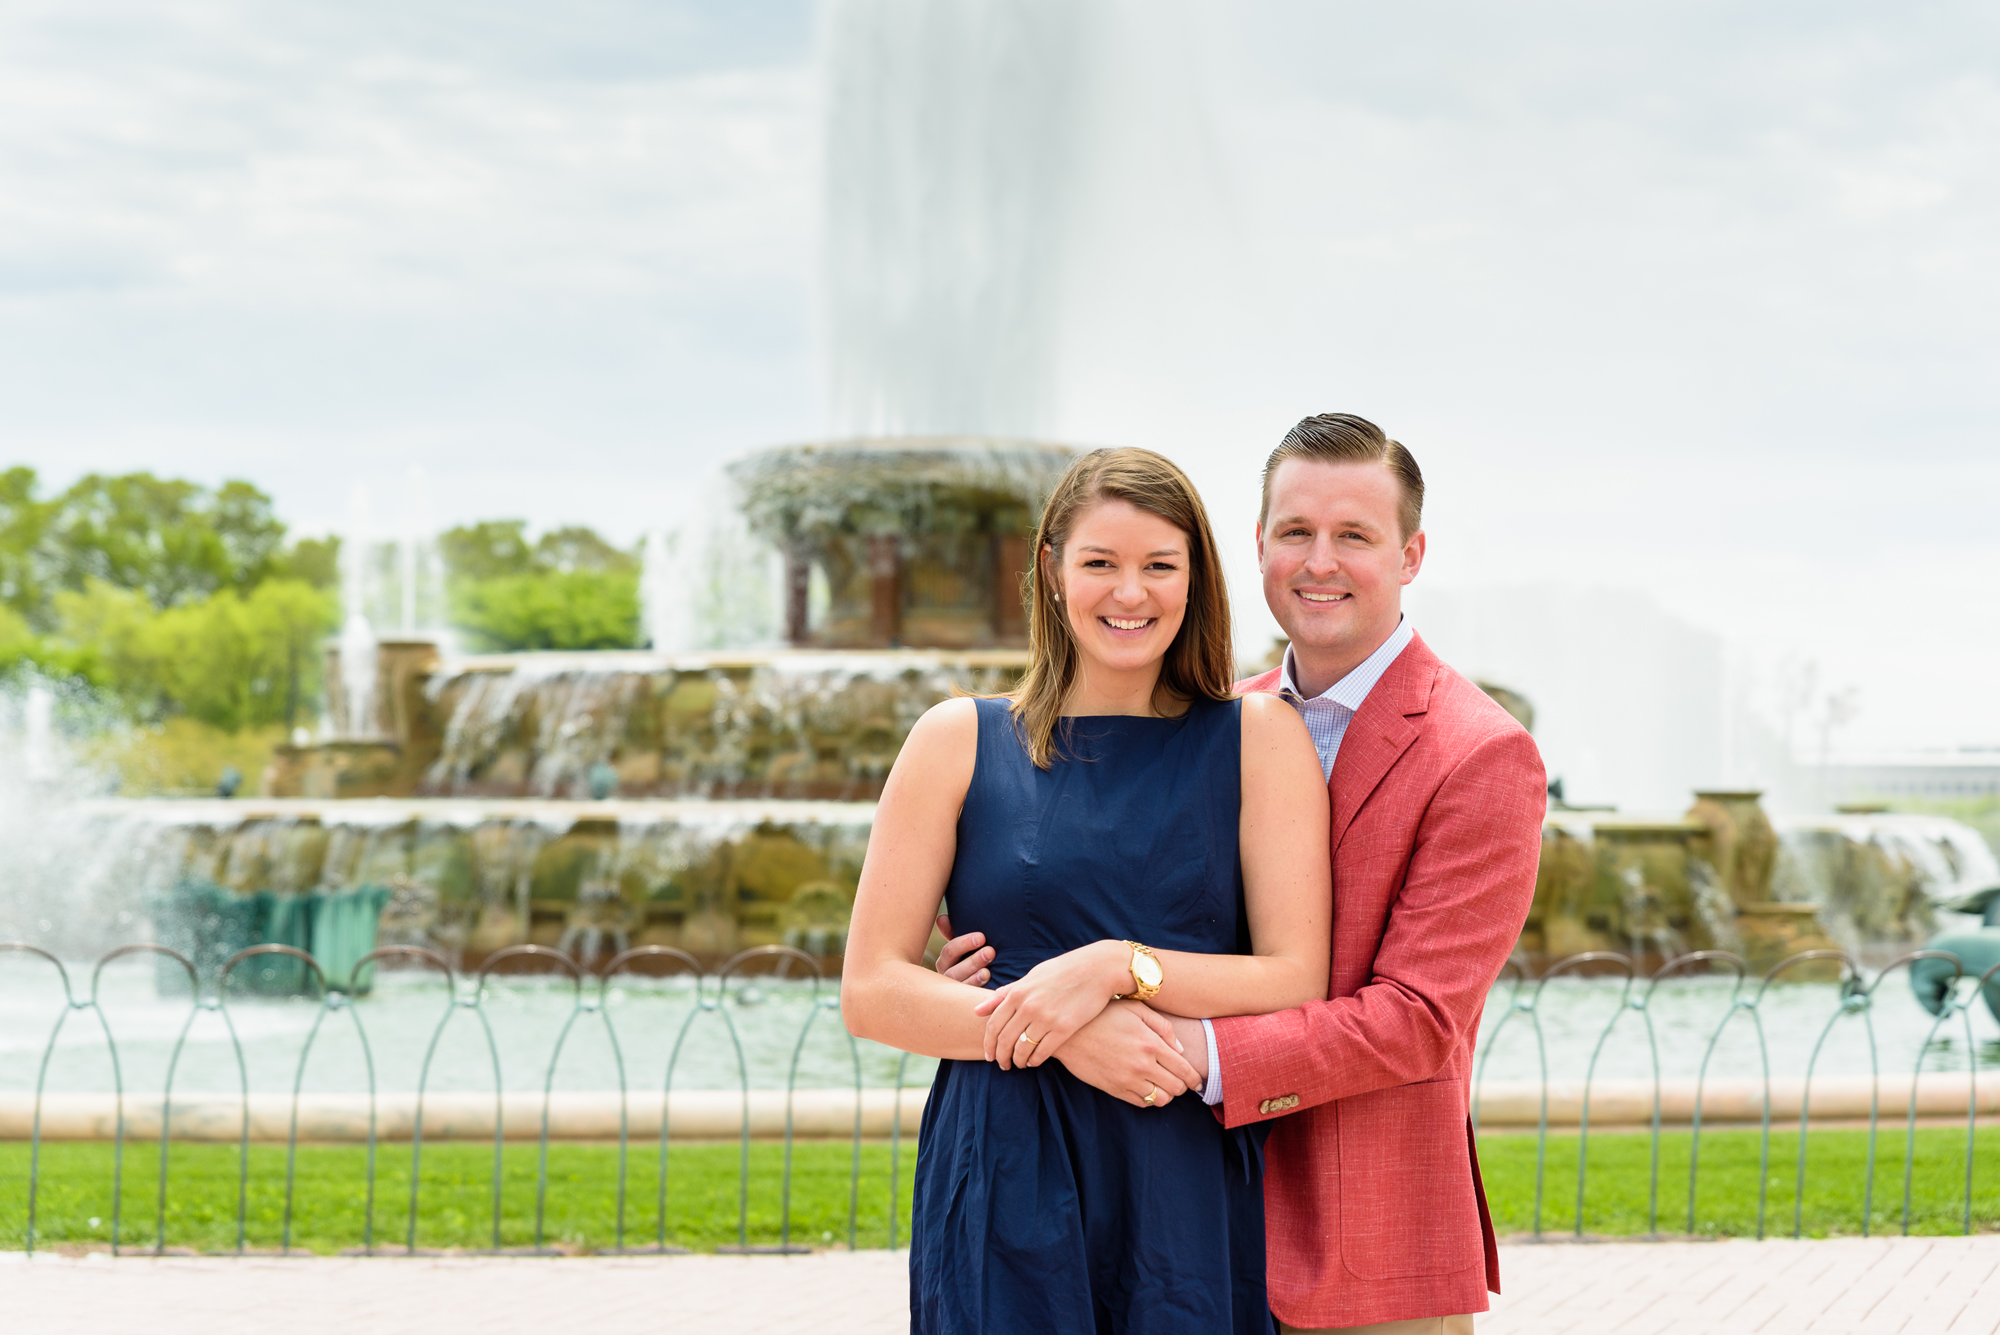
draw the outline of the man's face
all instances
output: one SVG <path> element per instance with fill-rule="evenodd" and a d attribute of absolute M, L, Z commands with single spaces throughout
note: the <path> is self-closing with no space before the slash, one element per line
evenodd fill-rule
<path fill-rule="evenodd" d="M 1257 532 L 1260 569 L 1269 608 L 1299 653 L 1339 662 L 1342 672 L 1359 663 L 1394 630 L 1400 616 L 1400 589 L 1418 574 L 1426 543 L 1421 530 L 1404 541 L 1398 527 L 1399 484 L 1387 467 L 1375 462 L 1329 463 L 1305 458 L 1283 461 L 1272 478 L 1269 508 Z"/>

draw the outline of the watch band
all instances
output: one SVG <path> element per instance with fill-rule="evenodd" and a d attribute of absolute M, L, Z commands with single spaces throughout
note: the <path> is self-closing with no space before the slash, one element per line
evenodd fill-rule
<path fill-rule="evenodd" d="M 1132 962 L 1128 965 L 1134 985 L 1133 990 L 1124 996 L 1143 1001 L 1150 999 L 1160 991 L 1160 982 L 1148 983 L 1140 976 L 1137 966 L 1138 958 L 1142 955 L 1153 962 L 1153 971 L 1163 979 L 1163 972 L 1158 957 L 1150 947 L 1135 941 L 1125 941 L 1133 953 Z"/>

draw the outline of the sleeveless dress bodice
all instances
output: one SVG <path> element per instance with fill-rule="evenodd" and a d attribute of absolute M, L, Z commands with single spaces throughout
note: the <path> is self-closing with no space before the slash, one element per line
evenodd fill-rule
<path fill-rule="evenodd" d="M 1159 1108 L 1137 1108 L 1081 1083 L 1056 1061 L 1007 1072 L 988 1062 L 942 1061 L 922 1121 L 911 1234 L 912 1330 L 930 1335 L 1021 1331 L 1041 1335 L 1264 1335 L 1272 1329 L 1265 1298 L 1261 1144 L 1264 1128 L 1226 1131 L 1193 1092 Z M 1063 721 L 1056 760 L 1047 771 L 1033 765 L 1004 700 L 979 700 L 977 764 L 961 812 L 946 899 L 955 932 L 981 931 L 995 950 L 992 986 L 1014 981 L 1043 960 L 1101 939 L 1134 939 L 1161 950 L 1241 954 L 1249 949 L 1237 844 L 1240 798 L 1240 704 L 1199 700 L 1179 719 L 1095 716 Z"/>

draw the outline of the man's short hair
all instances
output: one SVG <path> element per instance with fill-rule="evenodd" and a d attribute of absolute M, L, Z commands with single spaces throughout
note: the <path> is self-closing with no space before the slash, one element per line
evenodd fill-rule
<path fill-rule="evenodd" d="M 1425 482 L 1411 453 L 1370 421 L 1352 414 L 1329 413 L 1307 417 L 1294 426 L 1270 455 L 1263 470 L 1260 524 L 1268 519 L 1272 480 L 1279 466 L 1287 460 L 1304 459 L 1330 463 L 1380 463 L 1389 470 L 1399 483 L 1398 519 L 1401 539 L 1406 542 L 1420 527 Z"/>

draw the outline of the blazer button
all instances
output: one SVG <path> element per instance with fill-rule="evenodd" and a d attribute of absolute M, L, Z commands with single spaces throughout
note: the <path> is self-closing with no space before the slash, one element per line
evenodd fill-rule
<path fill-rule="evenodd" d="M 1298 1107 L 1300 1100 L 1300 1096 L 1295 1093 L 1262 1101 L 1259 1106 L 1259 1113 L 1266 1115 L 1276 1112 L 1282 1112 Z"/>

